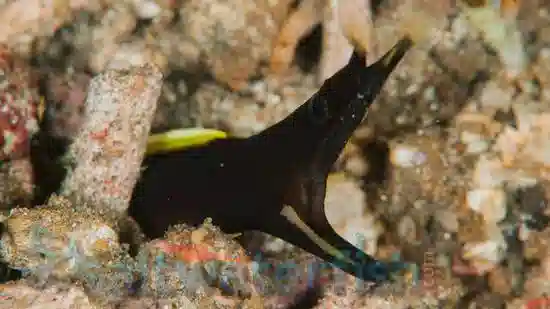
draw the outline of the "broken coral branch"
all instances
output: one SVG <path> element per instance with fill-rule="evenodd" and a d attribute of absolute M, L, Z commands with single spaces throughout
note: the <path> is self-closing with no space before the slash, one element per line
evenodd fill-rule
<path fill-rule="evenodd" d="M 152 119 L 155 111 L 162 84 L 162 75 L 156 66 L 148 65 L 126 70 L 111 69 L 95 77 L 91 82 L 86 103 L 85 122 L 70 148 L 68 158 L 73 166 L 63 184 L 61 194 L 72 198 L 74 203 L 112 210 L 117 214 L 124 213 L 127 208 L 133 188 L 138 177 L 147 142 Z"/>
<path fill-rule="evenodd" d="M 275 73 L 281 73 L 288 69 L 294 57 L 295 50 L 300 40 L 314 29 L 315 26 L 321 22 L 322 16 L 322 11 L 326 1 L 309 0 L 305 0 L 301 2 L 296 10 L 290 14 L 283 26 L 274 44 L 270 61 L 270 68 Z"/>
<path fill-rule="evenodd" d="M 339 19 L 337 7 L 330 5 L 325 8 L 325 21 L 323 24 L 323 45 L 318 78 L 320 83 L 321 83 L 330 77 L 347 63 L 353 51 L 353 47 L 342 31 Z"/>
<path fill-rule="evenodd" d="M 370 52 L 373 45 L 373 28 L 372 15 L 370 11 L 370 0 L 358 0 L 341 2 L 329 0 L 317 1 L 303 0 L 296 10 L 291 13 L 281 29 L 273 47 L 270 62 L 271 71 L 277 74 L 282 73 L 289 68 L 294 58 L 295 50 L 300 40 L 306 36 L 320 23 L 323 27 L 323 51 L 319 76 L 320 82 L 331 76 L 347 63 L 354 47 L 366 52 Z"/>
<path fill-rule="evenodd" d="M 371 52 L 374 45 L 372 15 L 370 9 L 370 0 L 355 0 L 339 2 L 330 1 L 330 4 L 326 6 L 323 27 L 323 45 L 319 78 L 320 83 L 334 74 L 346 64 L 353 51 L 354 47 L 364 52 Z M 367 57 L 370 63 L 374 62 L 375 58 Z"/>

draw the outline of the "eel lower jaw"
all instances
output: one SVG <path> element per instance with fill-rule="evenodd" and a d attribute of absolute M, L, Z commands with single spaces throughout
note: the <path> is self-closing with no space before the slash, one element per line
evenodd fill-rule
<path fill-rule="evenodd" d="M 333 246 L 314 231 L 308 224 L 303 221 L 293 207 L 288 205 L 284 205 L 280 213 L 286 220 L 292 224 L 304 234 L 324 252 L 326 256 L 332 257 L 330 262 L 335 266 L 354 276 L 359 279 L 369 282 L 380 283 L 387 282 L 392 280 L 392 275 L 406 267 L 404 262 L 386 262 L 378 261 L 358 249 L 353 251 L 356 251 L 352 258 Z"/>

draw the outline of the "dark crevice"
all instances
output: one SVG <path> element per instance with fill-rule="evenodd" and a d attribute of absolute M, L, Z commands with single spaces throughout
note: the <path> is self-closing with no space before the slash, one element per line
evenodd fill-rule
<path fill-rule="evenodd" d="M 63 158 L 67 151 L 71 141 L 63 137 L 56 137 L 50 134 L 52 122 L 51 114 L 50 110 L 55 109 L 51 106 L 57 103 L 48 96 L 48 92 L 46 88 L 45 78 L 41 78 L 39 92 L 45 98 L 46 104 L 46 111 L 40 124 L 40 130 L 32 137 L 31 142 L 30 158 L 33 169 L 33 178 L 35 184 L 33 194 L 33 205 L 37 205 L 44 204 L 52 193 L 57 192 L 60 188 L 62 182 L 65 177 L 67 172 L 63 163 Z"/>
<path fill-rule="evenodd" d="M 14 269 L 10 268 L 8 264 L 4 262 L 0 262 L 0 284 L 3 284 L 10 281 L 13 281 L 21 279 L 23 277 L 23 273 L 19 270 Z M 0 223 L 0 236 L 4 233 L 6 232 L 6 227 L 4 224 Z"/>
<path fill-rule="evenodd" d="M 138 36 L 142 36 L 146 34 L 146 32 L 148 29 L 152 24 L 153 20 L 151 19 L 138 19 L 135 27 L 133 30 L 132 35 Z"/>
<path fill-rule="evenodd" d="M 0 263 L 0 284 L 3 284 L 10 281 L 15 281 L 20 279 L 24 277 L 21 271 L 14 269 L 9 267 L 7 263 L 1 262 Z"/>
<path fill-rule="evenodd" d="M 390 164 L 389 159 L 390 150 L 387 141 L 376 139 L 371 141 L 362 147 L 362 154 L 368 159 L 369 165 L 369 169 L 368 173 L 364 176 L 364 181 L 370 183 L 374 183 L 378 185 L 382 185 L 386 182 Z"/>
<path fill-rule="evenodd" d="M 382 4 L 385 1 L 383 0 L 372 0 L 371 3 L 371 11 L 373 15 L 373 16 L 377 16 L 379 14 Z"/>
<path fill-rule="evenodd" d="M 461 296 L 456 305 L 455 308 L 460 309 L 467 309 L 472 308 L 472 306 L 475 301 L 483 292 L 488 290 L 488 283 L 486 277 L 479 277 L 465 277 L 461 280 L 464 286 L 468 287 L 468 290 Z"/>
<path fill-rule="evenodd" d="M 298 297 L 297 301 L 296 301 L 287 308 L 290 309 L 308 309 L 313 308 L 319 304 L 319 302 L 323 296 L 323 290 L 319 287 L 315 287 L 308 289 L 305 293 Z"/>
<path fill-rule="evenodd" d="M 386 141 L 375 139 L 364 145 L 361 150 L 363 155 L 369 164 L 369 170 L 362 180 L 362 184 L 366 192 L 367 198 L 367 205 L 377 205 L 380 189 L 384 188 L 388 180 L 390 164 L 389 158 L 390 152 L 389 146 Z"/>
<path fill-rule="evenodd" d="M 475 76 L 471 80 L 467 80 L 461 77 L 459 73 L 455 70 L 446 65 L 443 60 L 440 56 L 436 51 L 432 49 L 429 53 L 430 58 L 443 72 L 445 74 L 449 75 L 452 81 L 458 85 L 462 85 L 466 86 L 467 92 L 467 99 L 474 95 L 478 87 L 477 86 L 489 80 L 490 76 L 489 72 L 482 70 L 476 72 Z"/>
<path fill-rule="evenodd" d="M 315 267 L 313 268 L 314 276 L 313 285 L 308 287 L 306 291 L 299 295 L 291 305 L 286 308 L 290 309 L 310 309 L 316 307 L 319 303 L 323 296 L 324 292 L 321 281 L 321 268 L 322 268 L 320 264 L 315 264 Z"/>
<path fill-rule="evenodd" d="M 321 25 L 318 25 L 306 36 L 300 40 L 298 45 L 296 49 L 296 53 L 295 60 L 296 64 L 301 70 L 305 72 L 310 73 L 316 68 L 319 62 L 321 57 L 322 43 L 322 37 L 323 33 Z"/>
<path fill-rule="evenodd" d="M 99 22 L 92 13 L 84 11 L 79 11 L 73 20 L 63 25 L 53 34 L 51 38 L 43 42 L 39 53 L 38 50 L 38 40 L 34 41 L 33 48 L 37 52 L 32 54 L 36 55 L 30 61 L 31 65 L 41 70 L 44 68 L 55 68 L 60 70 L 64 70 L 68 67 L 74 65 L 75 55 L 79 58 L 76 50 L 74 44 L 76 32 L 77 30 L 75 25 L 82 24 L 91 26 Z M 77 59 L 79 64 L 78 69 L 81 70 L 88 70 L 87 61 L 81 61 L 84 59 Z"/>
<path fill-rule="evenodd" d="M 68 148 L 69 142 L 48 135 L 42 131 L 34 135 L 31 144 L 31 161 L 33 168 L 33 175 L 35 183 L 33 195 L 33 205 L 40 205 L 45 203 L 51 194 L 56 192 L 60 189 L 62 181 L 65 178 L 66 172 L 62 159 Z"/>

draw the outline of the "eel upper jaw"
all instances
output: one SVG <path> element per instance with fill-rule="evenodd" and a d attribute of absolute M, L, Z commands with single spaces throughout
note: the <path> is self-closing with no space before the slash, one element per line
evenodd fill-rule
<path fill-rule="evenodd" d="M 288 116 L 272 126 L 249 138 L 254 143 L 265 153 L 265 157 L 271 157 L 277 152 L 276 160 L 284 161 L 287 168 L 294 171 L 308 169 L 327 175 L 347 142 L 362 121 L 369 107 L 379 93 L 388 77 L 412 45 L 412 41 L 407 37 L 402 39 L 388 52 L 377 61 L 369 67 L 365 66 L 366 60 L 365 55 L 355 51 L 347 65 L 325 81 L 318 91 Z M 283 144 L 285 149 L 280 149 Z M 285 173 L 290 171 L 281 171 Z"/>
<path fill-rule="evenodd" d="M 348 64 L 327 81 L 316 96 L 324 96 L 326 102 L 322 102 L 318 99 L 312 104 L 327 104 L 327 119 L 321 131 L 323 135 L 317 138 L 317 145 L 310 161 L 316 170 L 321 171 L 327 175 L 353 133 L 361 123 L 367 113 L 367 110 L 381 91 L 386 81 L 409 49 L 413 46 L 411 38 L 405 37 L 377 61 L 367 68 L 364 67 L 365 58 L 355 51 Z M 322 93 L 325 87 L 330 88 Z"/>

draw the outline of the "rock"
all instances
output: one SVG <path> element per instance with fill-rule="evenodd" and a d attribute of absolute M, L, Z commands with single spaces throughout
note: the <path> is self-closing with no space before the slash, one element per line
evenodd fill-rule
<path fill-rule="evenodd" d="M 515 88 L 511 85 L 503 85 L 494 80 L 488 82 L 484 87 L 480 95 L 479 100 L 482 105 L 483 109 L 492 110 L 506 110 L 510 108 L 512 104 L 512 100 L 515 93 Z"/>
<path fill-rule="evenodd" d="M 466 153 L 471 154 L 477 154 L 485 152 L 489 149 L 489 142 L 485 139 L 483 135 L 478 134 L 469 132 L 464 130 L 461 135 L 461 140 L 466 146 Z"/>
<path fill-rule="evenodd" d="M 495 225 L 488 224 L 486 227 L 486 238 L 484 241 L 476 242 L 471 242 L 465 243 L 462 250 L 463 254 L 462 255 L 464 259 L 469 260 L 471 265 L 476 269 L 479 274 L 484 274 L 495 268 L 506 256 L 507 244 L 504 239 L 499 228 Z"/>
<path fill-rule="evenodd" d="M 437 211 L 435 214 L 435 219 L 441 224 L 443 228 L 449 232 L 457 232 L 458 230 L 459 225 L 457 216 L 453 211 L 449 210 L 440 210 L 442 211 Z"/>
<path fill-rule="evenodd" d="M 184 296 L 180 296 L 167 299 L 157 299 L 142 297 L 138 298 L 134 298 L 128 299 L 117 305 L 116 309 L 139 309 L 162 308 L 172 308 L 193 309 L 197 309 L 197 305 L 192 302 Z"/>
<path fill-rule="evenodd" d="M 241 89 L 248 84 L 248 79 L 257 72 L 260 61 L 269 58 L 271 43 L 278 30 L 278 25 L 272 14 L 272 10 L 275 6 L 269 1 L 254 1 L 248 0 L 203 2 L 199 0 L 185 1 L 180 10 L 181 19 L 185 21 L 185 25 L 181 29 L 185 37 L 196 45 L 206 57 L 206 63 L 217 80 L 235 89 Z"/>
<path fill-rule="evenodd" d="M 85 41 L 77 46 L 78 52 L 87 57 L 87 65 L 96 73 L 102 72 L 111 58 L 120 48 L 120 43 L 123 38 L 128 38 L 137 25 L 137 17 L 130 6 L 123 2 L 115 3 L 109 6 L 99 17 L 98 25 L 102 26 L 79 29 L 76 32 L 81 35 L 79 32 L 89 31 L 85 37 Z"/>
<path fill-rule="evenodd" d="M 216 301 L 223 301 L 243 305 L 249 301 L 250 297 L 259 297 L 256 287 L 269 285 L 258 273 L 246 252 L 232 237 L 224 234 L 207 219 L 204 224 L 198 228 L 194 228 L 183 225 L 175 226 L 168 231 L 165 238 L 154 240 L 142 246 L 137 258 L 139 267 L 143 280 L 141 291 L 142 295 L 158 298 L 168 298 L 174 295 L 183 295 L 196 302 L 200 303 L 215 299 L 208 305 L 217 308 Z"/>
<path fill-rule="evenodd" d="M 369 166 L 367 163 L 363 152 L 356 137 L 356 134 L 354 134 L 351 140 L 347 142 L 345 146 L 337 160 L 334 167 L 338 170 L 342 170 L 351 176 L 359 178 L 365 176 L 369 170 Z"/>
<path fill-rule="evenodd" d="M 46 287 L 39 287 L 35 285 L 27 280 L 19 280 L 0 285 L 0 289 L 2 292 L 0 299 L 0 309 L 7 309 L 71 309 L 75 308 L 84 309 L 112 309 L 116 308 L 121 309 L 140 309 L 161 308 L 171 308 L 194 309 L 198 307 L 184 296 L 179 296 L 166 299 L 156 299 L 141 297 L 135 297 L 126 299 L 115 305 L 99 305 L 90 299 L 83 288 L 72 284 L 68 284 L 60 282 L 51 283 Z"/>
<path fill-rule="evenodd" d="M 397 145 L 391 149 L 390 160 L 395 166 L 407 168 L 408 167 L 413 167 L 424 164 L 426 160 L 426 155 L 417 148 L 404 145 Z"/>
<path fill-rule="evenodd" d="M 545 259 L 550 253 L 550 230 L 546 229 L 545 231 L 537 232 L 532 232 L 530 236 L 524 242 L 524 256 L 526 260 L 531 261 L 539 261 Z"/>
<path fill-rule="evenodd" d="M 361 216 L 348 219 L 342 233 L 342 237 L 354 245 L 363 250 L 370 255 L 376 255 L 378 248 L 378 240 L 381 235 L 383 235 L 384 229 L 378 220 L 374 217 L 367 214 Z"/>
<path fill-rule="evenodd" d="M 22 158 L 3 163 L 5 164 L 0 163 L 0 209 L 9 209 L 16 206 L 25 206 L 30 205 L 33 197 L 33 166 L 28 158 Z"/>
<path fill-rule="evenodd" d="M 61 284 L 54 284 L 45 288 L 39 288 L 35 287 L 22 280 L 15 282 L 11 282 L 0 285 L 0 289 L 2 292 L 0 299 L 0 308 L 4 309 L 71 309 L 75 308 L 84 309 L 100 309 L 102 306 L 95 305 L 90 300 L 83 289 L 74 285 Z"/>
<path fill-rule="evenodd" d="M 246 91 L 252 95 L 243 95 L 237 92 L 232 92 L 215 83 L 208 82 L 202 83 L 196 92 L 191 98 L 191 104 L 197 107 L 198 116 L 200 120 L 198 125 L 204 127 L 212 127 L 223 128 L 233 136 L 244 137 L 257 133 L 287 116 L 310 97 L 316 90 L 314 75 L 297 73 L 290 80 L 286 80 L 284 84 L 280 84 L 276 81 L 266 80 L 252 84 Z"/>
<path fill-rule="evenodd" d="M 503 267 L 504 266 L 499 266 L 490 272 L 488 276 L 488 284 L 492 291 L 504 296 L 509 296 L 512 292 L 512 287 L 511 283 L 509 279 L 511 275 L 508 269 Z"/>
<path fill-rule="evenodd" d="M 38 131 L 38 123 L 37 116 L 39 100 L 37 80 L 28 64 L 23 61 L 4 46 L 0 44 L 0 161 L 22 158 L 28 156 L 31 137 Z"/>
<path fill-rule="evenodd" d="M 470 87 L 476 87 L 475 77 L 488 66 L 488 56 L 482 45 L 473 38 L 470 32 L 459 29 L 451 29 L 446 25 L 455 18 L 447 18 L 445 10 L 438 10 L 444 1 L 428 5 L 424 2 L 421 9 L 411 9 L 411 4 L 415 1 L 387 1 L 379 4 L 374 21 L 375 25 L 376 51 L 383 52 L 405 32 L 411 32 L 427 24 L 437 15 L 438 24 L 425 33 L 435 32 L 442 41 L 428 50 L 431 44 L 419 44 L 418 48 L 411 50 L 386 83 L 375 104 L 370 107 L 369 114 L 364 125 L 374 129 L 376 136 L 392 137 L 406 131 L 434 126 L 441 122 L 453 119 L 467 101 Z M 456 50 L 460 43 L 460 53 Z"/>
<path fill-rule="evenodd" d="M 400 278 L 391 283 L 385 284 L 369 289 L 367 285 L 347 277 L 339 279 L 326 285 L 324 294 L 318 301 L 314 308 L 337 308 L 341 309 L 350 308 L 358 308 L 365 309 L 369 308 L 394 309 L 403 309 L 408 308 L 413 309 L 445 307 L 446 303 L 454 303 L 465 290 L 455 281 L 444 282 L 440 280 L 432 290 L 428 291 L 422 286 L 422 283 L 412 284 L 405 282 Z M 364 293 L 367 288 L 369 293 Z"/>
<path fill-rule="evenodd" d="M 540 173 L 540 176 L 548 178 L 546 174 L 540 172 L 539 168 L 550 166 L 550 127 L 548 124 L 550 121 L 550 115 L 547 104 L 540 103 L 526 98 L 518 98 L 513 106 L 513 110 L 516 116 L 517 122 L 517 130 L 507 127 L 499 136 L 497 140 L 496 148 L 501 154 L 503 161 L 507 167 L 513 167 L 517 169 L 523 168 L 528 170 L 536 175 Z"/>
<path fill-rule="evenodd" d="M 418 228 L 415 221 L 409 216 L 403 216 L 400 221 L 398 225 L 398 236 L 399 234 L 401 240 L 406 242 L 410 244 L 417 244 L 418 238 L 417 236 Z"/>
<path fill-rule="evenodd" d="M 193 265 L 172 258 L 173 253 L 168 250 L 173 247 L 168 247 L 169 244 L 162 240 L 150 242 L 141 249 L 137 257 L 138 267 L 142 275 L 143 281 L 141 288 L 142 295 L 155 298 L 164 298 L 177 293 L 186 293 L 186 296 L 194 299 L 203 295 L 214 295 L 214 290 L 207 281 L 201 265 L 197 263 Z"/>
<path fill-rule="evenodd" d="M 345 161 L 344 166 L 345 171 L 356 177 L 362 177 L 366 175 L 368 171 L 368 165 L 362 157 L 356 156 L 352 156 Z"/>
<path fill-rule="evenodd" d="M 60 74 L 50 74 L 44 77 L 46 85 L 44 95 L 47 102 L 44 117 L 44 124 L 42 130 L 46 131 L 49 135 L 58 138 L 66 138 L 71 140 L 80 129 L 83 122 L 85 103 L 88 87 L 92 76 L 85 73 L 69 70 Z"/>
<path fill-rule="evenodd" d="M 364 213 L 366 209 L 366 198 L 365 194 L 360 187 L 354 180 L 343 174 L 333 174 L 328 177 L 327 184 L 327 188 L 325 198 L 325 209 L 327 218 L 332 226 L 337 227 L 341 227 L 347 224 L 347 221 L 350 220 L 361 217 Z"/>
<path fill-rule="evenodd" d="M 489 44 L 498 54 L 507 71 L 508 76 L 515 77 L 522 73 L 526 66 L 527 58 L 519 29 L 515 20 L 515 15 L 511 17 L 502 16 L 495 6 L 491 5 L 485 5 L 478 7 L 470 7 L 464 10 L 471 25 L 481 33 L 485 42 Z"/>
<path fill-rule="evenodd" d="M 103 302 L 115 301 L 129 293 L 128 287 L 134 281 L 133 262 L 127 253 L 119 244 L 115 225 L 90 208 L 76 207 L 64 198 L 53 196 L 47 205 L 30 209 L 16 208 L 3 223 L 4 229 L 1 240 L 0 254 L 2 258 L 11 268 L 20 269 L 30 274 L 32 278 L 44 283 L 52 280 L 69 281 L 79 281 L 91 295 Z"/>
<path fill-rule="evenodd" d="M 473 173 L 472 186 L 475 188 L 492 188 L 501 186 L 507 180 L 512 178 L 512 172 L 505 168 L 501 160 L 493 156 L 487 155 L 482 155 L 476 163 Z"/>
<path fill-rule="evenodd" d="M 97 213 L 73 207 L 71 203 L 60 197 L 53 197 L 49 205 L 41 206 L 31 209 L 19 208 L 13 209 L 9 217 L 3 223 L 6 231 L 2 235 L 2 258 L 14 268 L 31 269 L 42 264 L 44 259 L 42 256 L 63 254 L 68 248 L 74 245 L 78 246 L 84 255 L 99 258 L 103 256 L 109 258 L 112 253 L 120 248 L 115 226 L 108 223 Z M 74 240 L 78 243 L 71 244 Z"/>
<path fill-rule="evenodd" d="M 137 67 L 152 63 L 155 64 L 164 74 L 168 69 L 168 61 L 165 55 L 160 51 L 158 47 L 149 44 L 145 41 L 134 41 L 132 42 L 119 44 L 115 50 L 104 50 L 92 55 L 91 61 L 93 62 L 95 66 L 107 69 L 125 69 L 133 67 Z M 107 54 L 101 53 L 106 51 Z"/>
<path fill-rule="evenodd" d="M 337 232 L 349 242 L 363 249 L 370 254 L 375 254 L 377 250 L 377 244 L 379 236 L 383 233 L 383 229 L 378 219 L 368 212 L 366 206 L 366 195 L 357 182 L 350 177 L 342 173 L 332 174 L 328 177 L 326 194 L 325 199 L 325 209 L 327 218 L 329 222 Z"/>
<path fill-rule="evenodd" d="M 152 0 L 138 0 L 136 1 L 132 1 L 133 3 L 134 9 L 139 17 L 143 19 L 152 19 L 156 17 L 162 12 L 162 8 L 161 7 L 156 1 Z"/>
<path fill-rule="evenodd" d="M 506 202 L 506 195 L 503 189 L 475 189 L 468 192 L 466 201 L 469 208 L 483 215 L 486 222 L 491 223 L 497 223 L 504 219 L 507 213 Z"/>
<path fill-rule="evenodd" d="M 458 235 L 458 239 L 460 243 L 481 242 L 485 241 L 487 232 L 486 231 L 487 228 L 484 220 L 482 215 L 473 211 L 468 208 L 464 207 L 461 212 L 457 213 L 459 221 Z"/>
<path fill-rule="evenodd" d="M 401 136 L 390 141 L 390 162 L 392 157 L 400 157 L 393 152 L 398 153 L 400 149 L 404 149 L 402 158 L 408 159 L 401 161 L 401 165 L 392 165 L 384 176 L 384 186 L 388 187 L 387 193 L 390 197 L 386 206 L 376 207 L 392 222 L 402 213 L 410 213 L 416 222 L 423 227 L 436 210 L 451 209 L 458 205 L 467 185 L 464 177 L 458 176 L 464 174 L 463 157 L 456 154 L 453 146 L 455 138 L 435 128 L 430 130 L 421 131 Z M 399 162 L 400 160 L 394 158 L 392 162 Z"/>
<path fill-rule="evenodd" d="M 547 257 L 541 261 L 541 267 L 533 267 L 530 272 L 526 274 L 526 278 L 528 278 L 525 283 L 525 291 L 523 296 L 531 298 L 540 297 L 548 294 L 550 291 L 549 269 L 550 259 Z"/>
<path fill-rule="evenodd" d="M 495 143 L 495 150 L 499 151 L 502 161 L 505 166 L 511 166 L 514 162 L 520 153 L 523 146 L 526 141 L 526 136 L 517 130 L 509 126 L 505 126 L 502 132 L 498 137 Z"/>
<path fill-rule="evenodd" d="M 539 50 L 535 65 L 533 67 L 534 73 L 539 83 L 544 86 L 543 93 L 543 98 L 550 98 L 550 90 L 547 85 L 550 85 L 550 48 L 543 48 Z"/>

